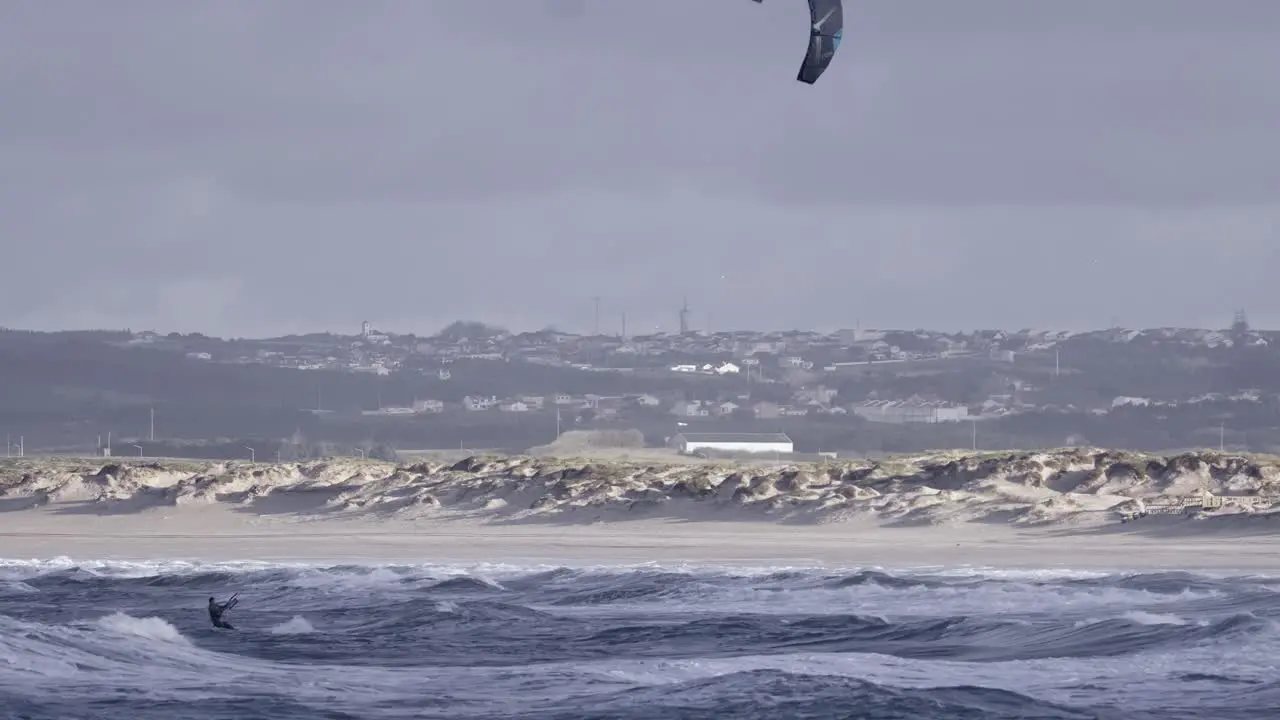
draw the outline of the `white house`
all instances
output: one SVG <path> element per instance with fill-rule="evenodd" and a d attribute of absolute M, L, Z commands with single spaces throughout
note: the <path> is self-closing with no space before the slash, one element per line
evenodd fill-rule
<path fill-rule="evenodd" d="M 670 412 L 675 415 L 685 417 L 705 417 L 710 415 L 710 411 L 699 402 L 682 401 L 675 404 Z"/>
<path fill-rule="evenodd" d="M 738 404 L 731 401 L 720 402 L 716 407 L 716 415 L 726 416 L 731 415 L 738 410 L 740 406 Z"/>
<path fill-rule="evenodd" d="M 686 454 L 701 450 L 708 450 L 726 452 L 782 453 L 794 453 L 793 441 L 786 434 L 746 433 L 680 433 L 671 440 L 679 452 Z"/>
<path fill-rule="evenodd" d="M 441 413 L 444 409 L 444 402 L 433 399 L 415 399 L 413 407 L 414 411 L 420 413 Z"/>
<path fill-rule="evenodd" d="M 467 410 L 476 411 L 488 410 L 497 404 L 497 398 L 493 396 L 486 397 L 482 396 L 472 396 L 468 395 L 463 398 L 463 405 Z"/>
<path fill-rule="evenodd" d="M 1150 398 L 1126 396 L 1118 396 L 1113 399 L 1111 406 L 1114 409 L 1123 406 L 1135 406 L 1142 407 L 1149 406 L 1151 402 Z"/>

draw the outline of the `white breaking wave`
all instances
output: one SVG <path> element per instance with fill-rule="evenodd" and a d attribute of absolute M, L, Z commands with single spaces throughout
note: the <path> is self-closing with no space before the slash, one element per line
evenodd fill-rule
<path fill-rule="evenodd" d="M 314 626 L 307 620 L 301 616 L 295 615 L 289 620 L 272 627 L 269 632 L 278 635 L 287 635 L 306 634 L 315 632 Z"/>
<path fill-rule="evenodd" d="M 117 612 L 99 619 L 96 623 L 98 627 L 109 632 L 171 643 L 190 645 L 190 641 L 169 622 L 157 617 L 136 618 L 121 612 Z"/>
<path fill-rule="evenodd" d="M 939 566 L 887 567 L 875 564 L 852 564 L 817 562 L 809 564 L 735 564 L 719 562 L 664 562 L 600 563 L 566 560 L 558 563 L 428 563 L 342 562 L 340 566 L 357 567 L 367 571 L 362 577 L 371 583 L 399 580 L 396 571 L 408 571 L 436 577 L 470 577 L 500 589 L 499 579 L 564 569 L 587 573 L 658 572 L 715 577 L 731 576 L 749 578 L 788 572 L 815 572 L 852 573 L 864 571 L 890 572 L 901 577 L 928 576 L 982 579 L 1035 580 L 1043 581 L 1113 577 L 1114 572 L 1060 568 L 1010 570 L 993 566 L 956 568 Z M 208 562 L 170 560 L 125 561 L 61 556 L 51 559 L 0 558 L 0 576 L 11 579 L 41 575 L 52 571 L 77 569 L 90 574 L 124 578 L 136 578 L 209 572 L 243 573 L 276 570 L 319 571 L 330 575 L 339 564 L 331 562 L 285 562 L 250 560 Z M 1237 572 L 1195 570 L 1197 575 L 1210 578 L 1239 577 Z M 1256 580 L 1280 576 L 1254 572 L 1247 576 Z"/>
<path fill-rule="evenodd" d="M 1124 619 L 1137 623 L 1145 625 L 1170 625 L 1183 626 L 1188 624 L 1188 621 L 1176 615 L 1165 613 L 1155 613 L 1139 610 L 1131 610 L 1123 614 Z"/>

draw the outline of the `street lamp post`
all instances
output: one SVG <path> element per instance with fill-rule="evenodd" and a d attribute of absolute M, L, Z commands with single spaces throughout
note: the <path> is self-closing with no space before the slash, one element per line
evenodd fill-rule
<path fill-rule="evenodd" d="M 250 462 L 252 463 L 256 462 L 256 453 L 253 447 L 245 446 L 245 449 L 249 451 L 250 455 Z"/>

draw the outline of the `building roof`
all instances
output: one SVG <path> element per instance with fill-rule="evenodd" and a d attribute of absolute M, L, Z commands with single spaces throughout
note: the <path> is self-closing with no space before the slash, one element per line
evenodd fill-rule
<path fill-rule="evenodd" d="M 679 433 L 675 439 L 682 439 L 686 442 L 747 443 L 791 443 L 792 441 L 786 434 L 780 433 Z"/>
<path fill-rule="evenodd" d="M 942 408 L 946 409 L 960 407 L 961 405 L 942 400 L 928 400 L 920 398 L 912 398 L 904 400 L 867 400 L 860 403 L 860 407 L 887 409 L 929 409 Z"/>

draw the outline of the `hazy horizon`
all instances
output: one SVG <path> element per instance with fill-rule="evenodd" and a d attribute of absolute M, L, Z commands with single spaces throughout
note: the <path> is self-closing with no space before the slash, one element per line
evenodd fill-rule
<path fill-rule="evenodd" d="M 843 331 L 859 329 L 876 332 L 910 332 L 921 331 L 948 334 L 968 334 L 978 332 L 1062 332 L 1076 334 L 1112 331 L 1186 330 L 1212 332 L 1230 331 L 1229 322 L 1216 325 L 1196 326 L 1155 326 L 1137 327 L 1125 325 L 1073 328 L 1029 327 L 897 327 L 885 326 L 837 327 L 807 327 L 711 328 L 712 334 L 752 333 L 818 332 L 824 334 L 835 334 Z M 347 337 L 360 335 L 361 327 L 359 323 L 353 327 L 321 327 L 274 335 L 221 335 L 196 328 L 162 329 L 135 327 L 81 327 L 46 329 L 0 326 L 0 330 L 23 332 L 156 332 L 162 336 L 174 332 L 184 335 L 195 333 L 223 340 L 268 340 L 282 337 L 324 334 Z M 530 333 L 548 330 L 587 337 L 593 336 L 593 328 L 567 328 L 548 323 L 535 327 L 513 328 L 468 318 L 460 318 L 452 322 L 480 322 L 513 334 Z M 408 330 L 371 323 L 372 329 L 376 332 L 397 336 L 433 337 L 446 330 L 450 323 L 433 329 L 419 330 Z M 626 337 L 648 336 L 658 334 L 678 334 L 678 326 L 656 330 L 646 329 L 633 330 L 628 326 Z M 602 320 L 599 337 L 615 337 L 621 335 L 620 328 L 608 328 Z M 1265 332 L 1278 332 L 1274 329 L 1257 327 L 1248 316 L 1250 330 Z M 707 329 L 690 322 L 690 332 L 705 333 Z"/>
<path fill-rule="evenodd" d="M 691 327 L 716 329 L 985 328 L 1226 327 L 1239 307 L 1256 327 L 1280 327 L 1280 298 L 1269 290 L 1270 268 L 1280 264 L 1280 86 L 1270 77 L 1280 64 L 1280 4 L 1258 0 L 1140 0 L 1027 6 L 1014 0 L 846 2 L 846 40 L 817 85 L 796 83 L 808 18 L 800 0 L 654 0 L 633 3 L 584 0 L 496 0 L 478 3 L 192 0 L 183 3 L 47 1 L 0 5 L 0 223 L 10 275 L 0 289 L 0 326 L 29 329 L 131 328 L 253 338 L 314 331 L 357 332 L 362 319 L 394 332 L 429 334 L 460 318 L 521 330 L 592 332 L 599 295 L 601 332 L 617 332 L 624 311 L 629 334 L 675 329 L 681 300 L 689 297 Z"/>

